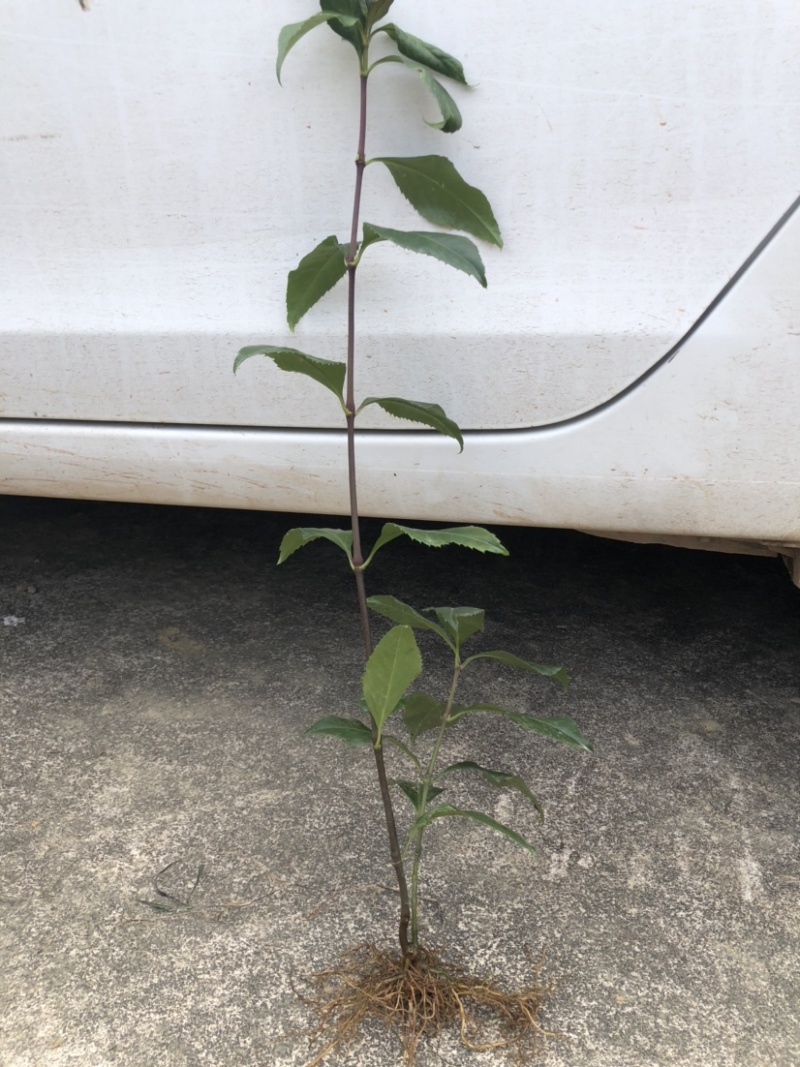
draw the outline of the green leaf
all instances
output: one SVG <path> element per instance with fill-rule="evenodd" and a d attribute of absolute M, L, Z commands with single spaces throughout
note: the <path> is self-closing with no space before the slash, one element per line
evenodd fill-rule
<path fill-rule="evenodd" d="M 413 762 L 421 778 L 423 772 L 421 763 L 411 748 L 397 737 L 391 734 L 384 732 L 381 739 L 383 744 L 390 744 L 396 747 L 408 758 Z M 366 711 L 366 704 L 363 709 Z"/>
<path fill-rule="evenodd" d="M 378 231 L 375 227 L 364 228 L 362 235 L 362 240 L 360 243 L 358 253 L 356 258 L 358 262 L 366 249 L 372 244 L 379 243 L 385 239 Z"/>
<path fill-rule="evenodd" d="M 592 752 L 593 748 L 590 742 L 580 731 L 573 719 L 569 717 L 542 718 L 527 714 L 507 710 L 506 717 L 529 732 L 534 732 L 560 743 L 587 752 Z"/>
<path fill-rule="evenodd" d="M 411 802 L 415 809 L 419 809 L 421 801 L 421 786 L 416 783 L 397 779 L 394 783 L 399 787 Z M 431 801 L 445 791 L 441 788 L 432 785 L 428 787 L 427 802 Z"/>
<path fill-rule="evenodd" d="M 465 660 L 464 665 L 477 659 L 493 659 L 506 665 L 525 670 L 551 679 L 560 685 L 565 692 L 569 684 L 565 668 L 533 663 L 522 659 L 510 653 L 500 650 L 494 650 L 476 654 Z"/>
<path fill-rule="evenodd" d="M 436 819 L 448 817 L 465 817 L 481 823 L 502 834 L 517 844 L 535 854 L 536 850 L 524 837 L 504 824 L 479 811 L 457 808 L 450 805 L 442 805 L 427 812 L 418 819 L 411 828 L 409 835 L 424 828 Z"/>
<path fill-rule="evenodd" d="M 485 614 L 482 609 L 471 607 L 442 607 L 427 609 L 434 613 L 441 624 L 452 637 L 459 647 L 477 632 L 482 632 L 484 628 Z"/>
<path fill-rule="evenodd" d="M 333 20 L 330 24 L 331 29 L 354 47 L 360 58 L 364 47 L 364 35 L 367 18 L 367 0 L 320 0 L 320 7 L 324 12 L 329 13 Z"/>
<path fill-rule="evenodd" d="M 363 696 L 370 714 L 377 727 L 376 745 L 380 742 L 382 727 L 388 717 L 396 708 L 410 684 L 418 677 L 422 670 L 422 659 L 411 628 L 406 625 L 399 625 L 392 628 L 380 641 L 368 659 L 362 679 Z"/>
<path fill-rule="evenodd" d="M 384 163 L 401 192 L 409 201 L 417 212 L 430 222 L 448 228 L 460 230 L 500 247 L 503 243 L 499 228 L 487 198 L 481 191 L 465 182 L 448 158 L 437 155 L 415 157 L 379 157 L 368 161 Z"/>
<path fill-rule="evenodd" d="M 455 101 L 446 89 L 424 68 L 404 60 L 405 65 L 416 71 L 420 77 L 424 85 L 432 95 L 439 109 L 441 116 L 441 121 L 435 122 L 425 119 L 426 124 L 445 133 L 457 132 L 462 127 L 462 117 Z"/>
<path fill-rule="evenodd" d="M 486 529 L 476 526 L 466 526 L 436 529 L 420 529 L 394 523 L 386 523 L 372 551 L 371 556 L 379 548 L 403 534 L 413 541 L 426 546 L 436 548 L 453 545 L 469 548 L 481 552 L 507 556 L 508 552 L 496 536 Z"/>
<path fill-rule="evenodd" d="M 280 547 L 278 565 L 282 563 L 298 549 L 318 539 L 324 539 L 336 545 L 343 550 L 352 566 L 352 531 L 326 528 L 293 528 L 284 535 Z"/>
<path fill-rule="evenodd" d="M 408 536 L 411 540 L 429 547 L 441 547 L 452 544 L 494 554 L 509 555 L 507 551 L 495 535 L 481 527 L 471 526 L 440 529 L 417 529 L 393 523 L 385 523 L 381 532 L 364 564 L 365 568 L 370 563 L 379 549 L 402 535 Z"/>
<path fill-rule="evenodd" d="M 465 715 L 477 713 L 497 714 L 509 719 L 527 731 L 539 734 L 557 742 L 588 752 L 592 751 L 592 745 L 582 734 L 574 721 L 569 717 L 561 717 L 545 718 L 517 712 L 498 705 L 487 703 L 480 703 L 467 706 L 454 706 L 447 724 L 452 726 Z"/>
<path fill-rule="evenodd" d="M 278 54 L 276 62 L 276 72 L 277 78 L 280 84 L 283 63 L 290 49 L 306 34 L 317 26 L 337 17 L 335 13 L 323 11 L 301 22 L 286 25 L 280 31 L 278 41 Z M 346 16 L 340 19 L 341 23 L 352 26 L 357 25 L 358 20 Z"/>
<path fill-rule="evenodd" d="M 346 246 L 340 244 L 335 236 L 330 236 L 325 239 L 301 260 L 297 268 L 289 273 L 286 294 L 287 320 L 292 331 L 304 314 L 320 300 L 345 274 L 347 270 L 346 259 L 348 250 Z"/>
<path fill-rule="evenodd" d="M 455 439 L 459 445 L 459 451 L 463 451 L 463 438 L 459 428 L 455 422 L 448 418 L 444 411 L 439 405 L 393 397 L 368 397 L 359 405 L 358 412 L 374 404 L 393 416 L 399 418 L 429 426 L 445 436 Z"/>
<path fill-rule="evenodd" d="M 381 533 L 374 544 L 370 553 L 365 562 L 364 566 L 366 566 L 371 562 L 378 550 L 398 537 L 402 535 L 404 531 L 394 523 L 385 523 L 382 528 Z"/>
<path fill-rule="evenodd" d="M 398 624 L 404 625 L 437 633 L 443 640 L 447 641 L 447 636 L 442 628 L 407 604 L 392 596 L 372 596 L 367 599 L 367 606 L 376 613 Z"/>
<path fill-rule="evenodd" d="M 459 771 L 471 771 L 476 772 L 492 785 L 498 788 L 512 788 L 523 794 L 532 804 L 543 821 L 544 815 L 543 808 L 538 800 L 532 793 L 522 778 L 516 774 L 486 768 L 472 761 L 467 760 L 455 763 L 442 770 L 438 776 L 440 778 L 448 774 Z"/>
<path fill-rule="evenodd" d="M 441 726 L 444 713 L 446 709 L 444 704 L 429 695 L 419 692 L 412 692 L 406 696 L 403 702 L 403 722 L 414 744 L 420 734 L 437 729 Z"/>
<path fill-rule="evenodd" d="M 462 65 L 457 59 L 435 46 L 424 41 L 419 38 L 404 31 L 394 24 L 380 27 L 379 32 L 385 32 L 396 43 L 398 50 L 402 55 L 415 62 L 421 63 L 437 73 L 467 85 Z"/>
<path fill-rule="evenodd" d="M 255 356 L 265 356 L 273 360 L 280 370 L 302 374 L 318 382 L 334 393 L 344 407 L 343 393 L 346 371 L 345 363 L 332 361 L 310 356 L 292 348 L 261 345 L 243 346 L 235 359 L 233 368 L 234 374 L 245 361 Z"/>
<path fill-rule="evenodd" d="M 458 131 L 462 125 L 462 116 L 455 101 L 446 89 L 433 76 L 426 68 L 401 56 L 390 55 L 379 59 L 373 64 L 373 68 L 386 63 L 398 63 L 417 73 L 424 85 L 432 95 L 441 113 L 441 121 L 433 122 L 425 119 L 426 124 L 448 134 Z"/>
<path fill-rule="evenodd" d="M 384 227 L 380 227 L 364 222 L 364 239 L 361 246 L 361 251 L 380 240 L 387 240 L 402 248 L 413 252 L 430 256 L 473 277 L 486 289 L 487 283 L 484 265 L 477 247 L 470 239 L 461 236 L 421 231 L 400 231 Z"/>
<path fill-rule="evenodd" d="M 411 802 L 415 809 L 419 808 L 420 797 L 419 792 L 419 785 L 405 780 L 396 779 L 394 782 Z"/>
<path fill-rule="evenodd" d="M 348 719 L 331 715 L 319 719 L 305 731 L 305 735 L 322 735 L 336 737 L 352 747 L 360 747 L 370 744 L 372 739 L 370 727 L 358 719 Z"/>
<path fill-rule="evenodd" d="M 367 30 L 370 32 L 375 24 L 385 17 L 392 5 L 393 0 L 370 0 L 368 9 Z"/>

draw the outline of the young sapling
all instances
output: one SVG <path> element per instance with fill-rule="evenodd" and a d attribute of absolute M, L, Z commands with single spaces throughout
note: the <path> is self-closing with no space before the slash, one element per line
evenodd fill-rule
<path fill-rule="evenodd" d="M 327 715 L 308 727 L 308 736 L 329 736 L 372 752 L 399 902 L 396 952 L 365 946 L 315 978 L 323 1048 L 310 1061 L 314 1065 L 354 1037 L 365 1018 L 379 1016 L 400 1034 L 407 1062 L 412 1064 L 419 1039 L 452 1025 L 469 1048 L 482 1047 L 478 1019 L 487 1010 L 505 1033 L 504 1042 L 519 1052 L 543 1033 L 536 1019 L 543 992 L 538 983 L 512 993 L 445 960 L 422 942 L 420 923 L 420 874 L 426 832 L 433 823 L 454 819 L 475 821 L 532 852 L 534 847 L 521 833 L 484 812 L 448 801 L 448 785 L 455 776 L 477 776 L 500 790 L 515 790 L 542 816 L 541 805 L 516 770 L 489 768 L 473 760 L 444 761 L 448 734 L 464 717 L 503 718 L 526 731 L 586 752 L 592 747 L 570 717 L 541 717 L 490 703 L 457 703 L 462 674 L 485 660 L 548 678 L 566 689 L 564 669 L 532 662 L 502 650 L 466 650 L 484 628 L 484 611 L 471 605 L 417 609 L 390 595 L 367 595 L 364 575 L 378 552 L 402 536 L 427 547 L 462 546 L 484 553 L 508 554 L 495 534 L 478 526 L 463 526 L 432 530 L 387 521 L 369 550 L 362 543 L 358 496 L 356 421 L 370 405 L 448 436 L 463 450 L 462 431 L 437 403 L 393 396 L 358 396 L 356 369 L 356 282 L 364 256 L 372 245 L 384 242 L 431 257 L 487 286 L 484 264 L 473 237 L 501 248 L 501 233 L 488 200 L 442 155 L 366 158 L 368 85 L 387 63 L 398 64 L 421 79 L 436 105 L 440 118 L 427 124 L 449 134 L 458 131 L 463 120 L 455 101 L 441 79 L 467 86 L 462 66 L 456 58 L 385 20 L 395 0 L 320 0 L 320 12 L 280 30 L 276 71 L 279 81 L 287 54 L 310 30 L 326 25 L 355 50 L 360 91 L 353 203 L 348 239 L 325 236 L 288 275 L 286 295 L 287 320 L 291 330 L 336 283 L 347 278 L 345 359 L 332 362 L 290 347 L 259 344 L 240 349 L 233 370 L 254 356 L 267 357 L 281 370 L 303 375 L 334 394 L 344 418 L 350 521 L 348 529 L 302 527 L 289 530 L 281 542 L 279 564 L 313 541 L 324 539 L 341 549 L 354 578 L 365 664 L 361 681 L 360 716 Z M 384 166 L 400 192 L 426 222 L 450 230 L 401 230 L 361 220 L 362 187 L 367 166 Z M 424 670 L 416 632 L 432 634 L 447 648 L 452 664 L 449 688 L 442 696 L 411 688 Z M 412 806 L 403 834 L 399 833 L 394 798 L 401 797 Z M 370 47 L 378 35 L 395 50 L 371 61 Z M 375 643 L 370 615 L 377 615 L 393 624 Z"/>

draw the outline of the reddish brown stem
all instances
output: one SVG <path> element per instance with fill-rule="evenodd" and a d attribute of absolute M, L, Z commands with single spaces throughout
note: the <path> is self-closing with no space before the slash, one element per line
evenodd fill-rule
<path fill-rule="evenodd" d="M 370 656 L 373 648 L 363 569 L 364 559 L 361 542 L 357 490 L 357 474 L 355 450 L 355 286 L 357 265 L 355 261 L 358 248 L 358 229 L 365 156 L 367 105 L 367 75 L 362 72 L 360 90 L 360 116 L 354 199 L 348 259 L 348 321 L 346 386 L 348 479 L 351 523 L 353 540 L 353 563 L 363 643 L 366 657 Z M 410 898 L 399 841 L 382 745 L 377 744 L 377 731 L 374 722 L 372 728 L 374 754 L 389 843 L 391 861 L 398 885 L 400 899 L 399 944 L 404 957 L 409 953 Z"/>

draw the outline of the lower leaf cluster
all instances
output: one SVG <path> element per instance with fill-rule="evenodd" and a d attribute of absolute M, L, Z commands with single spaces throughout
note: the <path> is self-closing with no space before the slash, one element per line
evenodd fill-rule
<path fill-rule="evenodd" d="M 462 659 L 461 646 L 484 629 L 484 610 L 473 607 L 437 607 L 420 611 L 392 596 L 376 596 L 368 599 L 369 608 L 394 623 L 376 646 L 363 671 L 361 708 L 369 720 L 328 715 L 318 720 L 306 731 L 310 735 L 335 737 L 353 747 L 389 745 L 398 750 L 414 770 L 415 778 L 397 776 L 393 782 L 415 809 L 405 847 L 419 839 L 431 823 L 442 818 L 465 818 L 478 822 L 532 852 L 535 847 L 519 833 L 485 813 L 439 801 L 449 778 L 456 773 L 477 776 L 497 789 L 511 789 L 525 798 L 543 819 L 543 807 L 520 774 L 512 770 L 485 767 L 474 760 L 463 760 L 438 767 L 445 735 L 466 716 L 479 714 L 503 717 L 524 730 L 589 753 L 592 746 L 570 717 L 541 717 L 490 703 L 456 704 L 455 697 L 460 676 L 467 667 L 483 658 L 545 677 L 566 688 L 566 675 L 562 668 L 530 662 L 503 650 L 482 651 Z M 424 692 L 410 689 L 423 670 L 422 657 L 413 631 L 434 632 L 453 654 L 453 678 L 448 698 L 444 701 Z M 388 720 L 395 715 L 402 722 L 408 740 L 384 731 Z M 432 735 L 433 739 L 425 760 L 416 749 L 422 735 Z"/>

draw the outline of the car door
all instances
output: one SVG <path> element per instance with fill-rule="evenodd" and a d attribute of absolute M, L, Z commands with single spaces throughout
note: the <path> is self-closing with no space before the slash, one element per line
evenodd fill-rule
<path fill-rule="evenodd" d="M 797 196 L 800 11 L 792 0 L 764 4 L 741 0 L 565 0 L 557 5 L 511 0 L 499 5 L 398 0 L 391 13 L 403 27 L 461 57 L 474 88 L 457 93 L 466 122 L 452 137 L 424 124 L 436 111 L 422 85 L 388 64 L 371 76 L 368 156 L 447 153 L 467 180 L 488 192 L 504 234 L 504 249 L 485 248 L 489 289 L 426 258 L 381 245 L 371 248 L 358 271 L 359 395 L 407 395 L 441 404 L 475 438 L 460 461 L 468 492 L 436 441 L 420 456 L 416 430 L 372 410 L 360 420 L 363 463 L 376 474 L 364 506 L 376 512 L 571 525 L 591 529 L 799 538 L 792 494 L 797 462 L 791 435 L 796 420 L 797 286 L 798 239 L 789 217 Z M 343 357 L 344 289 L 333 288 L 291 334 L 285 322 L 285 275 L 322 237 L 348 233 L 356 134 L 357 71 L 352 50 L 323 26 L 297 44 L 277 84 L 273 63 L 278 28 L 317 9 L 291 0 L 244 0 L 229 6 L 205 0 L 93 0 L 87 10 L 66 0 L 5 0 L 0 11 L 0 168 L 2 247 L 0 298 L 0 490 L 312 510 L 342 508 L 340 467 L 328 461 L 341 413 L 329 394 L 263 361 L 232 377 L 232 357 L 244 343 L 290 344 L 327 359 Z M 400 228 L 420 225 L 382 167 L 370 166 L 365 184 L 364 219 Z M 745 468 L 726 431 L 698 432 L 719 422 L 733 396 L 736 428 L 753 435 Z M 672 496 L 686 482 L 730 486 L 711 508 Z M 668 379 L 651 374 L 674 356 L 678 381 L 666 412 L 649 406 Z M 705 357 L 689 357 L 683 343 L 723 294 L 725 306 L 703 328 Z M 759 484 L 786 505 L 779 518 L 755 496 L 747 519 L 741 487 Z M 628 407 L 599 425 L 592 414 L 633 393 Z M 542 466 L 548 425 L 562 430 L 547 470 Z M 584 483 L 600 488 L 595 504 L 575 487 Z M 387 468 L 406 475 L 379 486 Z M 754 271 L 762 247 L 771 267 Z"/>

